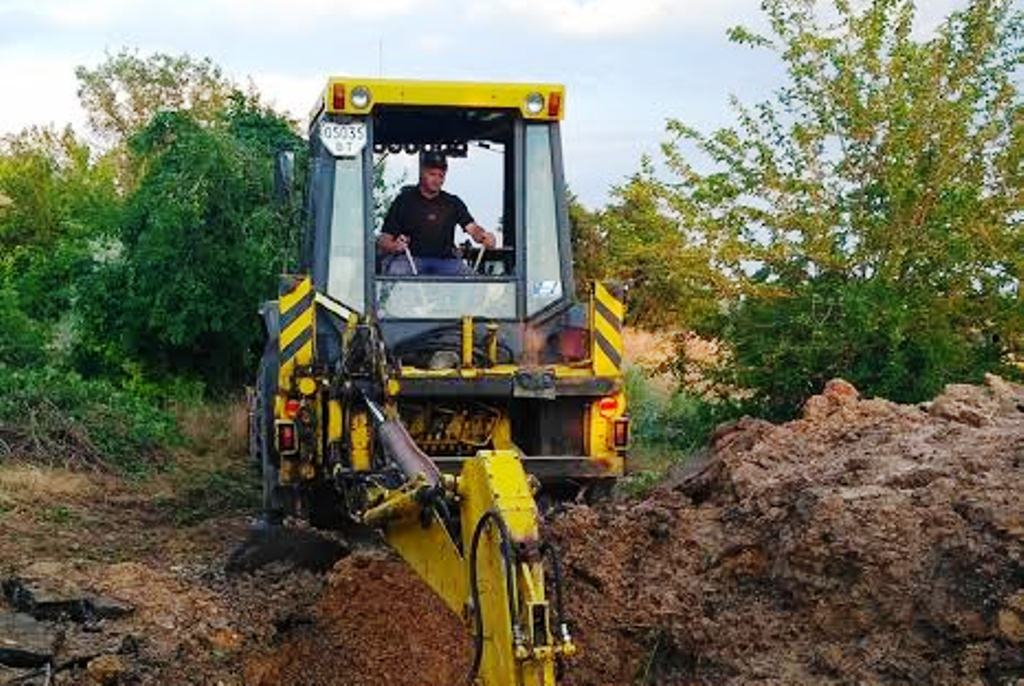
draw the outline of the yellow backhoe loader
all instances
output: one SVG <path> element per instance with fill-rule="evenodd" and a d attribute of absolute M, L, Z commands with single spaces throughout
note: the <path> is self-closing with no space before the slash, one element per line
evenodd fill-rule
<path fill-rule="evenodd" d="M 305 517 L 316 527 L 340 527 L 351 521 L 374 527 L 467 625 L 474 640 L 474 662 L 466 683 L 488 686 L 549 685 L 556 683 L 556 664 L 576 651 L 562 607 L 558 552 L 541 537 L 538 501 L 598 492 L 623 473 L 630 434 L 621 372 L 623 300 L 615 286 L 597 283 L 575 293 L 559 130 L 565 107 L 564 87 L 551 84 L 435 82 L 331 77 L 309 120 L 310 161 L 306 203 L 308 219 L 300 274 L 282 277 L 279 298 L 261 307 L 268 341 L 250 403 L 251 453 L 262 468 L 265 510 L 271 524 L 287 515 Z M 390 274 L 379 251 L 381 167 L 415 159 L 422 153 L 442 154 L 464 170 L 462 182 L 494 205 L 495 245 L 453 244 L 453 258 L 464 261 L 456 276 L 418 274 L 410 254 L 407 273 Z M 278 160 L 282 179 L 290 175 L 287 158 Z"/>

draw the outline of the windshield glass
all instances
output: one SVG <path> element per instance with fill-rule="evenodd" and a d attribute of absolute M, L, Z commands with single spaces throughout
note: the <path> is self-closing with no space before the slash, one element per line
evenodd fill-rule
<path fill-rule="evenodd" d="M 424 280 L 413 278 L 400 280 L 392 279 L 379 279 L 376 284 L 378 315 L 382 318 L 453 319 L 469 316 L 493 319 L 514 319 L 516 315 L 516 281 L 454 281 Z"/>
<path fill-rule="evenodd" d="M 483 110 L 413 109 L 383 109 L 375 114 L 373 136 L 373 175 L 374 255 L 369 261 L 375 275 L 373 291 L 379 316 L 390 318 L 450 319 L 467 315 L 505 319 L 535 314 L 565 298 L 563 255 L 560 248 L 559 173 L 555 151 L 557 137 L 549 123 L 520 122 L 513 114 Z"/>

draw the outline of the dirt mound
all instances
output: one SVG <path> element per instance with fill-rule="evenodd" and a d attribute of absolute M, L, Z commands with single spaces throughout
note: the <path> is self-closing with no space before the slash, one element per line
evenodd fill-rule
<path fill-rule="evenodd" d="M 646 684 L 953 684 L 1021 686 L 1024 664 L 1024 389 L 991 376 L 984 386 L 953 386 L 931 403 L 913 407 L 860 398 L 853 386 L 837 380 L 808 402 L 802 419 L 779 426 L 748 419 L 720 429 L 707 452 L 642 501 L 571 507 L 547 526 L 562 551 L 569 608 L 583 653 L 569 664 L 563 683 L 572 686 Z M 249 531 L 245 519 L 228 517 L 180 530 L 139 494 L 108 492 L 108 476 L 91 475 L 89 489 L 57 472 L 38 475 L 18 469 L 0 477 L 0 566 L 32 591 L 32 603 L 0 607 L 5 631 L 23 640 L 20 651 L 43 655 L 60 669 L 51 680 L 33 667 L 25 683 L 79 684 L 106 679 L 136 684 L 390 684 L 396 686 L 462 683 L 470 658 L 470 642 L 461 621 L 394 554 L 362 549 L 337 563 L 326 578 L 273 558 L 250 573 L 225 576 L 224 563 Z M 38 610 L 44 599 L 88 598 L 94 612 L 37 625 L 10 613 Z M 100 599 L 131 609 L 98 620 Z M 27 676 L 18 665 L 0 668 L 0 683 Z M 43 496 L 61 495 L 59 509 Z"/>
<path fill-rule="evenodd" d="M 567 674 L 569 684 L 786 684 L 859 683 L 1004 684 L 1024 674 L 1024 388 L 990 377 L 984 387 L 954 386 L 928 406 L 902 406 L 883 400 L 862 400 L 851 385 L 837 380 L 806 404 L 804 418 L 779 426 L 748 419 L 720 429 L 709 452 L 642 502 L 598 508 L 577 507 L 552 524 L 552 535 L 560 541 L 568 574 L 568 595 L 583 653 Z"/>
<path fill-rule="evenodd" d="M 380 551 L 360 551 L 338 563 L 327 582 L 327 587 L 308 620 L 292 627 L 278 646 L 248 660 L 245 667 L 245 683 L 256 686 L 299 683 L 309 686 L 345 684 L 351 686 L 387 684 L 391 686 L 447 686 L 463 682 L 471 660 L 470 638 L 460 622 L 401 559 Z"/>

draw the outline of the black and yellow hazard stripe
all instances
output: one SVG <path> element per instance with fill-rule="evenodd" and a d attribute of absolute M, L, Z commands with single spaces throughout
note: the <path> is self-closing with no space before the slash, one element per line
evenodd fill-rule
<path fill-rule="evenodd" d="M 294 368 L 298 366 L 306 366 L 312 364 L 314 357 L 315 325 L 315 292 L 309 277 L 282 276 L 279 300 L 279 332 L 280 370 L 279 385 L 282 390 L 291 390 Z"/>
<path fill-rule="evenodd" d="M 594 372 L 599 375 L 613 375 L 620 374 L 623 356 L 623 346 L 622 331 L 624 315 L 624 307 L 621 291 L 601 283 L 595 283 L 592 301 L 593 356 Z"/>

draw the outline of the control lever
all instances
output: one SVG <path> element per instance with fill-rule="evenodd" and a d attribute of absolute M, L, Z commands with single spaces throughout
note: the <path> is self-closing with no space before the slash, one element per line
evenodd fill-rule
<path fill-rule="evenodd" d="M 418 271 L 416 267 L 415 263 L 407 244 L 403 248 L 404 254 L 408 261 L 411 270 L 413 275 L 418 275 Z"/>

